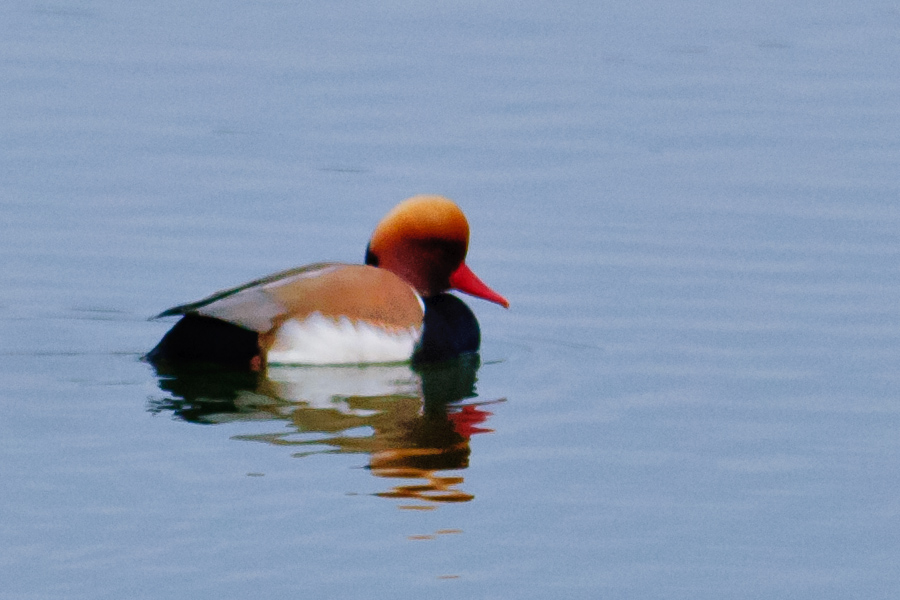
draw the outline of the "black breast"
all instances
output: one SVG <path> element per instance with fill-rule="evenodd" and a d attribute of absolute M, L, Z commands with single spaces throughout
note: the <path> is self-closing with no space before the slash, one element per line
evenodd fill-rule
<path fill-rule="evenodd" d="M 424 299 L 425 308 L 423 337 L 413 357 L 414 362 L 434 362 L 454 358 L 462 354 L 477 352 L 480 346 L 480 330 L 478 322 L 472 311 L 464 302 L 454 295 L 443 293 Z"/>

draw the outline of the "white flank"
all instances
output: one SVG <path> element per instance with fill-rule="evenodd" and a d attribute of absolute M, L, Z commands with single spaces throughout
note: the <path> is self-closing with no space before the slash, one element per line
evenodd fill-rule
<path fill-rule="evenodd" d="M 317 312 L 301 321 L 290 319 L 277 330 L 275 342 L 267 354 L 268 363 L 286 365 L 327 365 L 402 362 L 410 359 L 421 334 L 421 329 L 413 327 L 405 330 L 389 331 L 363 321 L 354 322 L 344 317 L 338 319 L 328 318 Z"/>

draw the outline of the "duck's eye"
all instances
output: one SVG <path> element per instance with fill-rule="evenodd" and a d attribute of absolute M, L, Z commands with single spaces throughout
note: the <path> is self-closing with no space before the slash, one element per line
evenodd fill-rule
<path fill-rule="evenodd" d="M 379 263 L 378 257 L 372 252 L 369 246 L 367 246 L 364 264 L 376 267 L 380 264 Z"/>

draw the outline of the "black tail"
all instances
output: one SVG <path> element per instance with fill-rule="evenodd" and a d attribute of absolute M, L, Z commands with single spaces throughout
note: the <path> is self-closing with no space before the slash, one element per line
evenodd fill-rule
<path fill-rule="evenodd" d="M 209 363 L 232 367 L 249 368 L 253 359 L 260 355 L 259 337 L 258 333 L 218 319 L 188 313 L 171 328 L 157 345 L 144 358 L 154 365 L 163 364 Z"/>

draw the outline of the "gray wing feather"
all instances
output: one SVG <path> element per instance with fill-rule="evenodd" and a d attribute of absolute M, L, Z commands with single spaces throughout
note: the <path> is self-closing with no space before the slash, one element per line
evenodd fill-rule
<path fill-rule="evenodd" d="M 245 326 L 258 331 L 265 331 L 264 325 L 277 315 L 280 305 L 265 294 L 265 287 L 297 278 L 315 277 L 342 265 L 338 263 L 318 263 L 287 270 L 254 280 L 237 287 L 217 292 L 199 301 L 170 308 L 151 318 L 153 319 L 190 314 L 194 313 L 217 318 Z M 248 302 L 257 302 L 260 310 L 259 319 L 251 323 L 238 322 L 233 316 L 234 309 Z M 265 307 L 269 304 L 273 305 L 267 311 Z"/>

